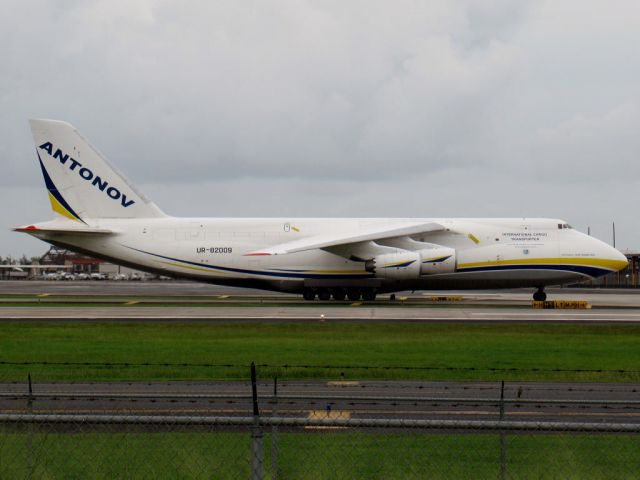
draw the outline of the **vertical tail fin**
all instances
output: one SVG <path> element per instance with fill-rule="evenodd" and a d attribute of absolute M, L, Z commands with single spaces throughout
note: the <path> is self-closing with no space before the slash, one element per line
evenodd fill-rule
<path fill-rule="evenodd" d="M 114 218 L 144 218 L 165 216 L 161 210 L 140 193 L 71 125 L 61 120 L 30 120 L 32 133 L 35 141 L 37 154 L 53 211 L 58 215 L 76 221 L 86 223 L 85 219 Z"/>

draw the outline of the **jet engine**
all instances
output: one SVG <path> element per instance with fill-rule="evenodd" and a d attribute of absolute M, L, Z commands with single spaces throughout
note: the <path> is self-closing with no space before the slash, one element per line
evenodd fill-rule
<path fill-rule="evenodd" d="M 441 273 L 450 273 L 455 271 L 456 258 L 454 249 L 446 247 L 436 247 L 417 251 L 413 251 L 398 249 L 397 252 L 378 255 L 365 263 L 365 269 L 369 272 L 375 273 L 376 277 L 380 278 L 398 280 L 410 280 L 419 278 L 422 275 L 431 275 Z"/>
<path fill-rule="evenodd" d="M 397 280 L 407 280 L 420 278 L 421 255 L 417 252 L 399 250 L 399 252 L 379 255 L 370 260 L 365 263 L 365 269 L 376 274 L 376 277 Z"/>

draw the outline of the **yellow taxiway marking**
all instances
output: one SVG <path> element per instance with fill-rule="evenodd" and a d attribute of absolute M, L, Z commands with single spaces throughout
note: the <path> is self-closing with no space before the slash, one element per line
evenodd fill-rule
<path fill-rule="evenodd" d="M 124 305 L 134 305 L 139 303 L 139 301 L 131 300 L 132 301 L 125 302 Z"/>
<path fill-rule="evenodd" d="M 353 307 L 360 306 L 364 303 L 362 302 L 355 302 L 350 305 L 351 306 Z"/>
<path fill-rule="evenodd" d="M 221 295 L 216 298 L 220 299 L 225 299 L 229 298 L 229 295 Z"/>
<path fill-rule="evenodd" d="M 463 296 L 457 296 L 448 295 L 444 296 L 433 296 L 427 297 L 427 299 L 436 302 L 444 302 L 461 301 L 464 299 Z"/>
<path fill-rule="evenodd" d="M 360 382 L 356 381 L 328 381 L 326 386 L 358 386 Z"/>
<path fill-rule="evenodd" d="M 47 297 L 51 295 L 50 293 L 45 293 L 37 295 L 37 297 Z"/>
<path fill-rule="evenodd" d="M 535 309 L 591 309 L 591 305 L 588 301 L 574 300 L 554 300 L 550 301 L 533 301 L 531 306 Z"/>
<path fill-rule="evenodd" d="M 351 412 L 344 410 L 311 410 L 307 418 L 311 420 L 320 419 L 351 419 Z"/>
<path fill-rule="evenodd" d="M 335 420 L 336 419 L 343 419 L 347 420 L 351 418 L 351 415 L 349 411 L 341 410 L 311 410 L 307 418 L 310 420 L 327 419 Z M 346 427 L 334 426 L 305 426 L 304 429 L 340 429 Z"/>

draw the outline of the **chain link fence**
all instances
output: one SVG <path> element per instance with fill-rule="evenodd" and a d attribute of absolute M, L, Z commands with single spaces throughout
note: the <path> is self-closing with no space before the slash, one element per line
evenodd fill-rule
<path fill-rule="evenodd" d="M 564 478 L 588 479 L 640 477 L 640 386 L 628 383 L 597 384 L 397 381 L 391 382 L 341 380 L 325 381 L 257 381 L 254 369 L 252 381 L 239 382 L 203 381 L 146 381 L 94 382 L 90 378 L 79 381 L 46 380 L 45 370 L 38 371 L 38 382 L 10 380 L 0 381 L 0 478 L 184 478 L 245 479 L 527 479 Z M 91 365 L 90 369 L 113 368 L 113 364 Z"/>
<path fill-rule="evenodd" d="M 640 426 L 636 424 L 557 422 L 411 420 L 326 418 L 161 416 L 147 415 L 74 415 L 0 414 L 0 475 L 4 478 L 134 478 L 311 479 L 340 478 L 351 479 L 470 478 L 536 478 L 637 478 L 640 470 Z"/>

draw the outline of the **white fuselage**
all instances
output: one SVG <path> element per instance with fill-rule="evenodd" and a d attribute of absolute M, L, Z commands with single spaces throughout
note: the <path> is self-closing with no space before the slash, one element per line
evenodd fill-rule
<path fill-rule="evenodd" d="M 603 242 L 572 229 L 560 219 L 410 219 L 412 221 L 437 222 L 447 229 L 425 235 L 411 235 L 409 241 L 426 242 L 455 250 L 453 269 L 447 273 L 420 274 L 413 278 L 383 278 L 367 269 L 362 259 L 345 257 L 322 248 L 283 255 L 246 255 L 272 246 L 323 234 L 353 233 L 372 228 L 382 228 L 405 224 L 409 219 L 298 218 L 246 218 L 240 219 L 163 217 L 159 218 L 111 219 L 87 219 L 93 227 L 108 229 L 116 233 L 108 235 L 88 235 L 59 232 L 35 231 L 29 233 L 48 242 L 146 271 L 205 282 L 293 292 L 299 292 L 306 286 L 348 287 L 362 285 L 375 279 L 378 291 L 437 289 L 538 287 L 582 281 L 624 268 L 627 260 L 621 253 Z M 379 244 L 395 247 L 394 241 L 386 240 Z"/>

